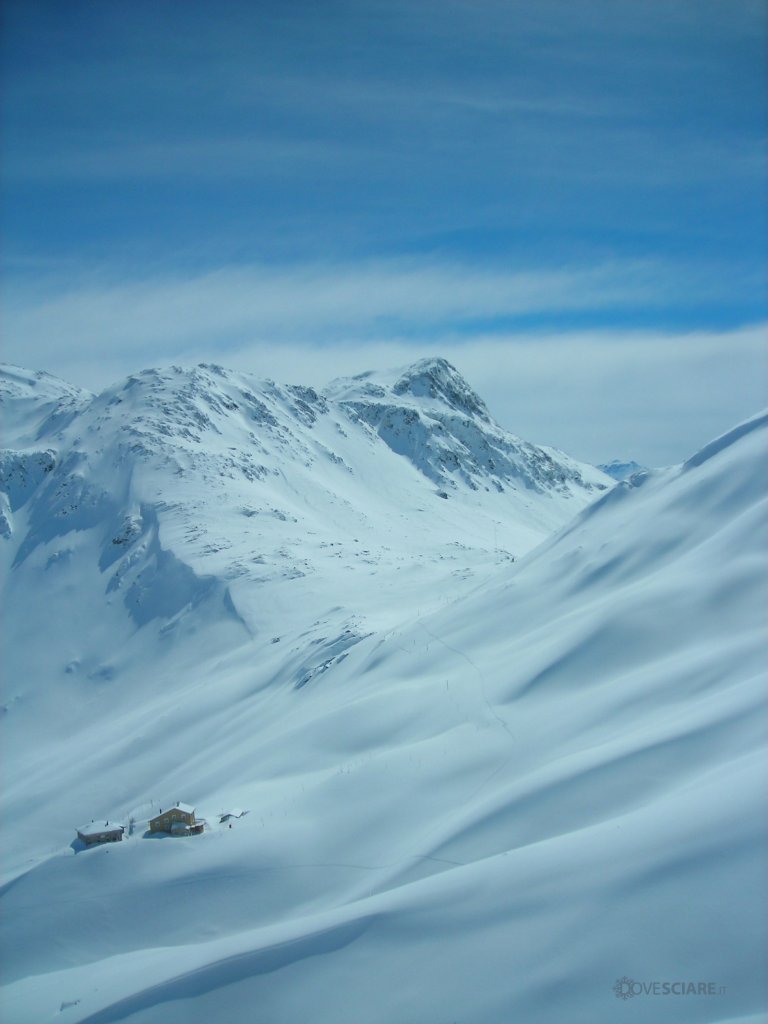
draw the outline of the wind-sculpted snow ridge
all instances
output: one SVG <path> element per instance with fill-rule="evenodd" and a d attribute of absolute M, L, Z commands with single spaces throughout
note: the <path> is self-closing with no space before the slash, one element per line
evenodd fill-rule
<path fill-rule="evenodd" d="M 753 432 L 764 432 L 768 419 L 768 411 L 763 411 L 712 441 L 688 460 L 684 465 L 684 471 L 700 466 L 709 459 L 719 454 L 745 436 Z"/>
<path fill-rule="evenodd" d="M 212 1019 L 384 1024 L 399 1021 L 525 1022 L 651 1020 L 667 1024 L 755 1023 L 763 1014 L 765 823 L 763 811 L 766 531 L 765 424 L 743 425 L 684 464 L 588 493 L 566 475 L 569 493 L 486 478 L 463 451 L 446 500 L 408 451 L 401 455 L 349 403 L 416 411 L 421 422 L 485 422 L 447 364 L 428 362 L 403 373 L 338 382 L 323 393 L 262 382 L 213 367 L 143 373 L 91 400 L 71 427 L 15 452 L 52 452 L 54 468 L 17 486 L 13 535 L 3 540 L 6 685 L 0 727 L 6 768 L 0 810 L 5 823 L 2 900 L 3 1014 L 16 1024 L 50 1020 L 195 1024 Z M 208 825 L 201 837 L 144 838 L 148 818 L 178 799 L 193 803 Z M 129 825 L 125 841 L 85 850 L 74 839 L 74 825 L 100 817 Z M 672 983 L 705 987 L 700 995 L 663 995 L 661 985 Z M 438 467 L 434 430 L 420 455 L 431 473 Z M 219 811 L 234 806 L 249 814 L 219 825 Z M 576 465 L 584 481 L 607 482 Z M 504 436 L 517 466 L 517 441 Z"/>

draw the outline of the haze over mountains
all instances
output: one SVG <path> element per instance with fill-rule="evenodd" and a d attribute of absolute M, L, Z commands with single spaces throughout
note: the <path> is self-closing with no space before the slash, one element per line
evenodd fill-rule
<path fill-rule="evenodd" d="M 338 1022 L 562 1020 L 757 1021 L 764 1007 L 759 981 L 766 936 L 759 906 L 766 876 L 762 784 L 766 489 L 763 465 L 767 417 L 754 417 L 676 468 L 640 473 L 617 485 L 600 470 L 503 432 L 462 376 L 445 360 L 424 360 L 400 371 L 333 381 L 324 391 L 261 380 L 212 365 L 141 372 L 95 396 L 40 373 L 7 367 L 3 371 L 2 509 L 5 819 L 2 1007 L 10 1021 L 133 1022 L 239 1020 Z M 154 809 L 180 799 L 195 804 L 211 826 L 201 837 L 144 840 L 143 825 Z M 611 987 L 623 977 L 714 982 L 716 997 L 617 1000 Z M 77 824 L 101 816 L 137 824 L 124 843 L 78 852 L 71 844 Z M 217 812 L 236 806 L 250 811 L 231 828 L 219 827 Z"/>

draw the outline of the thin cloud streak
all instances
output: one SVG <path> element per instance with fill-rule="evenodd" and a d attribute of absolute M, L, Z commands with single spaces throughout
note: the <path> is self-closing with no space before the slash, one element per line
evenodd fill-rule
<path fill-rule="evenodd" d="M 346 23 L 351 40 L 366 52 L 366 61 L 354 60 L 355 46 L 345 47 L 333 17 L 304 13 L 293 17 L 241 6 L 237 32 L 225 20 L 198 13 L 192 19 L 207 36 L 205 60 L 191 61 L 185 33 L 171 33 L 163 62 L 146 58 L 145 33 L 157 18 L 156 32 L 172 29 L 160 11 L 146 22 L 107 5 L 96 25 L 106 44 L 82 64 L 67 58 L 66 30 L 55 52 L 56 66 L 39 60 L 9 78 L 5 105 L 14 114 L 6 126 L 5 174 L 12 181 L 83 181 L 178 176 L 226 181 L 278 165 L 294 179 L 302 161 L 328 160 L 345 156 L 372 166 L 391 155 L 390 165 L 418 157 L 422 172 L 442 170 L 441 156 L 450 152 L 452 165 L 468 156 L 493 176 L 495 164 L 516 179 L 545 172 L 551 177 L 611 178 L 618 172 L 631 182 L 654 184 L 720 176 L 756 176 L 760 142 L 754 129 L 712 145 L 706 110 L 679 82 L 693 76 L 707 95 L 723 95 L 718 69 L 728 68 L 718 50 L 694 48 L 695 58 L 680 44 L 696 26 L 726 24 L 729 33 L 759 32 L 760 16 L 743 2 L 725 15 L 697 0 L 658 10 L 651 19 L 635 5 L 613 3 L 607 13 L 561 4 L 452 5 L 447 19 L 445 5 L 360 5 Z M 109 10 L 117 20 L 123 45 L 114 49 Z M 688 102 L 698 117 L 682 117 L 677 105 Z M 44 131 L 29 130 L 46 110 Z"/>
<path fill-rule="evenodd" d="M 12 155 L 5 160 L 4 173 L 7 180 L 35 182 L 56 181 L 122 181 L 134 179 L 171 179 L 181 175 L 187 180 L 235 180 L 252 178 L 255 173 L 260 177 L 289 177 L 302 179 L 319 166 L 342 168 L 348 174 L 351 163 L 369 158 L 369 151 L 359 146 L 324 140 L 258 138 L 245 135 L 232 137 L 187 138 L 174 141 L 157 141 L 107 142 L 97 149 L 86 143 L 53 154 L 24 152 Z"/>
<path fill-rule="evenodd" d="M 606 185 L 621 179 L 625 185 L 655 187 L 728 180 L 754 183 L 762 181 L 764 150 L 763 139 L 712 139 L 687 130 L 662 136 L 639 119 L 635 125 L 617 112 L 613 117 L 589 100 L 515 98 L 499 99 L 436 93 L 415 99 L 406 93 L 386 99 L 386 114 L 371 122 L 340 140 L 326 125 L 317 131 L 276 137 L 247 130 L 225 136 L 218 132 L 154 140 L 146 135 L 60 142 L 53 150 L 28 144 L 15 146 L 5 153 L 3 172 L 8 183 L 110 183 L 143 180 L 223 183 L 281 179 L 311 184 L 314 174 L 327 170 L 345 182 L 366 175 L 371 183 L 416 172 L 428 178 L 439 173 L 454 179 L 459 172 L 469 183 L 481 179 L 495 183 L 537 181 Z M 434 128 L 435 108 L 443 107 L 482 117 L 484 124 L 472 119 L 471 141 L 463 139 L 462 123 L 449 118 L 439 130 Z M 379 136 L 387 127 L 391 135 L 384 151 Z M 555 134 L 549 118 L 561 120 Z M 513 163 L 502 161 L 514 153 Z"/>
<path fill-rule="evenodd" d="M 406 329 L 415 337 L 486 321 L 534 315 L 662 307 L 691 301 L 692 296 L 718 293 L 713 281 L 669 269 L 649 262 L 608 263 L 597 266 L 507 273 L 497 268 L 413 260 L 380 260 L 353 264 L 233 267 L 189 277 L 170 277 L 122 283 L 90 281 L 65 286 L 27 289 L 19 286 L 7 296 L 4 329 L 10 359 L 28 352 L 37 364 L 45 365 L 60 348 L 98 355 L 107 343 L 112 351 L 132 352 L 137 357 L 162 352 L 167 359 L 191 345 L 203 344 L 224 352 L 252 339 L 324 341 L 354 335 L 359 338 L 380 336 L 385 326 L 396 335 Z"/>

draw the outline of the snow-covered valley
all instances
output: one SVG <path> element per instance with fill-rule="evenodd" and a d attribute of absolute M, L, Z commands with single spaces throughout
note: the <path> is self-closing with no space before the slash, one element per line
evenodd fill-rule
<path fill-rule="evenodd" d="M 335 381 L 324 390 L 275 384 L 214 366 L 144 371 L 94 396 L 47 376 L 7 367 L 2 376 L 3 753 L 2 1019 L 10 1023 L 230 1021 L 400 1024 L 657 1021 L 757 1024 L 766 1008 L 759 980 L 766 952 L 764 774 L 766 416 L 743 423 L 675 468 L 638 473 L 617 485 L 597 469 L 505 433 L 450 363 L 427 359 L 401 371 Z M 145 837 L 147 819 L 177 799 L 194 805 L 209 827 L 194 838 Z M 616 996 L 620 979 L 714 985 L 713 994 Z M 99 818 L 134 824 L 123 842 L 81 849 L 74 828 Z M 220 813 L 237 806 L 249 813 L 220 825 Z"/>

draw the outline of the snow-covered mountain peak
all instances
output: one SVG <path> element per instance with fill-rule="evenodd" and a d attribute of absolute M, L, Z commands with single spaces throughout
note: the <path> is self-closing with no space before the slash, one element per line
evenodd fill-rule
<path fill-rule="evenodd" d="M 34 433 L 7 447 L 0 459 L 0 531 L 6 535 L 8 564 L 42 566 L 77 548 L 81 574 L 95 571 L 94 583 L 124 602 L 133 626 L 155 620 L 160 625 L 211 600 L 257 631 L 264 615 L 253 609 L 253 583 L 323 579 L 339 557 L 351 572 L 343 588 L 348 598 L 357 569 L 370 565 L 398 568 L 438 560 L 450 574 L 457 543 L 476 553 L 468 559 L 480 565 L 527 552 L 607 487 L 608 481 L 595 469 L 513 437 L 487 418 L 467 411 L 475 401 L 458 373 L 444 360 L 427 360 L 395 375 L 373 375 L 334 384 L 322 394 L 304 385 L 283 385 L 211 364 L 142 370 L 94 395 L 64 391 L 69 411 L 46 414 Z M 355 613 L 372 614 L 367 590 Z M 172 595 L 164 580 L 174 579 Z"/>
<path fill-rule="evenodd" d="M 17 400 L 24 400 L 34 396 L 43 401 L 57 400 L 63 398 L 73 398 L 80 399 L 90 396 L 89 392 L 68 383 L 44 371 L 33 371 L 10 364 L 0 364 L 0 399 L 5 400 L 9 398 Z"/>
<path fill-rule="evenodd" d="M 612 478 L 617 481 L 627 480 L 637 473 L 644 472 L 647 468 L 633 460 L 624 460 L 614 459 L 610 463 L 597 465 L 599 469 Z"/>
<path fill-rule="evenodd" d="M 492 487 L 501 492 L 507 489 L 566 495 L 585 491 L 594 493 L 610 486 L 610 480 L 596 468 L 578 463 L 559 451 L 530 444 L 500 427 L 491 417 L 486 406 L 454 366 L 443 358 L 426 358 L 406 368 L 387 373 L 367 372 L 352 378 L 341 378 L 331 383 L 322 394 L 345 410 L 349 417 L 373 430 L 394 452 L 405 457 L 445 495 L 463 487 L 475 490 Z"/>
<path fill-rule="evenodd" d="M 399 396 L 408 395 L 418 398 L 437 399 L 453 410 L 471 416 L 476 416 L 485 421 L 490 421 L 490 415 L 485 404 L 454 366 L 443 358 L 425 358 L 417 362 L 402 373 L 393 386 L 393 393 Z"/>
<path fill-rule="evenodd" d="M 395 405 L 416 407 L 437 414 L 455 413 L 478 418 L 486 422 L 492 422 L 487 407 L 458 370 L 443 357 L 426 357 L 408 366 L 385 371 L 366 371 L 352 377 L 342 377 L 331 382 L 324 392 L 330 399 L 348 401 L 377 399 Z"/>
<path fill-rule="evenodd" d="M 85 406 L 93 397 L 90 392 L 72 385 L 44 371 L 32 371 L 9 364 L 0 364 L 0 443 L 4 447 L 30 446 L 36 443 L 40 436 L 70 420 L 74 413 Z"/>

